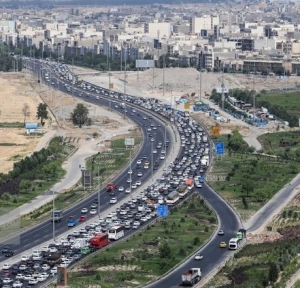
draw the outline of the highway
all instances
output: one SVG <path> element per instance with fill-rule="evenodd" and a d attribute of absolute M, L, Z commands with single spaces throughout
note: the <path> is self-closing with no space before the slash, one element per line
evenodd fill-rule
<path fill-rule="evenodd" d="M 147 287 L 179 287 L 182 273 L 192 267 L 202 267 L 202 276 L 208 275 L 212 270 L 218 266 L 233 252 L 226 249 L 219 248 L 220 241 L 224 241 L 228 243 L 229 239 L 233 238 L 237 232 L 242 226 L 236 215 L 226 203 L 212 190 L 206 184 L 200 189 L 196 189 L 213 208 L 217 214 L 219 219 L 219 228 L 225 230 L 225 236 L 214 235 L 213 239 L 201 250 L 201 254 L 205 257 L 200 261 L 195 261 L 192 257 L 168 275 L 155 283 Z M 40 225 L 21 234 L 17 244 L 18 237 L 13 241 L 8 242 L 14 244 L 13 248 L 17 254 L 43 243 L 52 238 L 52 224 L 49 220 Z M 137 177 L 135 170 L 136 160 L 144 155 L 151 155 L 151 142 L 147 140 L 148 135 L 147 127 L 144 127 L 145 122 L 150 125 L 149 115 L 140 109 L 140 117 L 135 113 L 131 113 L 130 108 L 127 108 L 129 113 L 125 114 L 134 122 L 141 127 L 145 140 L 138 154 L 132 162 L 132 168 L 133 172 L 132 177 L 132 181 L 140 180 L 144 182 L 151 177 L 151 169 L 147 170 L 143 169 L 143 177 Z M 83 207 L 89 208 L 98 194 L 94 193 L 92 196 L 68 210 L 65 211 L 65 220 L 72 216 L 79 218 Z M 161 123 L 161 127 L 157 127 L 155 143 L 159 141 L 164 142 L 164 137 L 165 133 L 163 123 L 155 119 L 151 120 L 156 126 Z M 107 99 L 102 98 L 97 99 L 89 92 L 89 97 L 83 99 L 95 103 L 107 106 L 112 104 L 111 108 L 114 108 L 114 104 Z M 124 187 L 129 187 L 126 181 L 129 177 L 128 173 L 126 168 L 113 182 Z M 101 188 L 101 210 L 103 211 L 110 206 L 109 202 L 110 196 Z M 68 230 L 66 222 L 56 223 L 56 235 L 60 235 Z M 77 88 L 73 90 L 73 96 L 80 97 L 82 92 L 87 93 Z M 35 62 L 33 66 L 36 73 L 40 71 L 39 63 Z M 64 85 L 57 85 L 57 87 L 64 92 L 69 93 Z M 124 193 L 117 192 L 115 196 L 119 199 L 125 197 Z M 154 161 L 158 161 L 159 154 L 153 154 Z M 170 133 L 167 129 L 165 138 L 170 139 Z M 117 112 L 124 113 L 119 107 Z M 0 246 L 2 248 L 7 242 Z M 50 81 L 49 86 L 53 87 Z M 143 120 L 145 116 L 147 120 Z"/>
<path fill-rule="evenodd" d="M 225 249 L 227 248 L 219 248 L 220 242 L 224 241 L 228 243 L 230 239 L 234 237 L 237 231 L 242 227 L 238 219 L 232 210 L 217 193 L 204 184 L 202 188 L 197 188 L 196 190 L 214 209 L 219 217 L 219 227 L 225 231 L 225 236 L 218 236 L 216 232 L 212 239 L 205 247 L 200 250 L 203 256 L 203 260 L 197 261 L 192 257 L 159 281 L 158 281 L 146 287 L 157 288 L 166 287 L 171 288 L 180 287 L 181 281 L 181 274 L 191 268 L 195 268 L 200 267 L 202 270 L 202 277 L 206 276 L 223 262 L 228 256 L 233 254 L 235 252 Z"/>
<path fill-rule="evenodd" d="M 151 163 L 149 169 L 140 169 L 143 174 L 141 178 L 137 176 L 138 169 L 136 169 L 136 160 L 140 158 L 144 155 L 147 155 L 148 160 L 151 161 L 152 142 L 147 139 L 148 136 L 147 127 L 144 127 L 145 122 L 149 127 L 152 122 L 155 126 L 160 125 L 162 126 L 157 127 L 154 145 L 156 148 L 156 143 L 160 140 L 163 144 L 165 135 L 170 140 L 170 131 L 164 129 L 164 123 L 157 119 L 149 119 L 150 114 L 140 110 L 137 112 L 141 115 L 137 117 L 137 113 L 129 113 L 130 109 L 128 104 L 128 112 L 126 116 L 136 123 L 141 129 L 145 138 L 137 155 L 132 160 L 132 170 L 133 172 L 131 176 L 133 183 L 139 180 L 144 184 L 151 176 L 151 169 L 153 164 Z M 14 250 L 16 255 L 43 243 L 51 239 L 53 234 L 52 223 L 48 220 L 35 227 L 16 236 L 6 240 L 0 245 L 0 250 L 5 246 L 9 246 Z M 88 208 L 88 210 L 96 197 L 98 192 L 95 193 L 70 209 L 64 211 L 64 221 L 55 224 L 55 233 L 57 237 L 68 230 L 67 223 L 67 219 L 71 216 L 78 218 L 80 217 L 82 208 Z M 126 182 L 129 178 L 128 167 L 115 178 L 113 182 L 126 189 L 130 184 Z M 101 211 L 103 211 L 112 205 L 108 203 L 111 197 L 104 188 L 100 190 L 100 201 Z M 108 101 L 105 99 L 98 99 L 90 97 L 87 100 L 96 104 L 104 105 L 108 106 Z M 129 194 L 125 194 L 125 192 L 120 192 L 116 191 L 115 196 L 119 200 L 125 197 L 129 197 Z M 159 153 L 153 155 L 153 161 L 156 161 L 162 164 L 164 160 L 159 159 Z M 64 92 L 69 93 L 63 85 L 59 85 L 59 88 Z M 79 96 L 79 90 L 74 92 L 74 96 Z M 40 71 L 38 65 L 35 66 L 36 71 Z M 171 146 L 170 145 L 166 152 L 168 152 Z M 143 116 L 148 119 L 144 121 Z M 89 219 L 89 212 L 87 215 L 87 219 Z M 4 258 L 2 254 L 0 258 Z"/>

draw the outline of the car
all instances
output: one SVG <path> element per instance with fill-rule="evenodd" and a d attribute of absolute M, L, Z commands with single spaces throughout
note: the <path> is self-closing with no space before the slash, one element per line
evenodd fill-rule
<path fill-rule="evenodd" d="M 16 288 L 23 287 L 23 283 L 19 280 L 17 280 L 13 283 L 13 287 Z"/>
<path fill-rule="evenodd" d="M 125 193 L 128 193 L 126 194 L 130 193 L 131 193 L 131 192 L 130 188 L 126 188 Z"/>
<path fill-rule="evenodd" d="M 138 172 L 137 175 L 138 177 L 142 177 L 143 173 L 142 175 L 142 172 Z"/>
<path fill-rule="evenodd" d="M 86 216 L 85 215 L 81 215 L 79 219 L 79 222 L 82 222 L 86 221 Z"/>
<path fill-rule="evenodd" d="M 5 278 L 2 280 L 3 284 L 9 284 L 13 282 L 13 279 L 9 278 Z"/>
<path fill-rule="evenodd" d="M 12 257 L 14 255 L 14 251 L 10 250 L 9 250 L 5 253 L 5 257 Z"/>
<path fill-rule="evenodd" d="M 91 215 L 93 215 L 97 214 L 97 210 L 95 209 L 91 209 L 90 212 Z"/>
<path fill-rule="evenodd" d="M 199 253 L 195 255 L 194 259 L 197 260 L 202 260 L 203 259 L 203 255 L 202 255 Z"/>
<path fill-rule="evenodd" d="M 95 203 L 93 203 L 90 208 L 91 209 L 95 209 L 99 206 Z"/>
<path fill-rule="evenodd" d="M 51 268 L 50 272 L 53 276 L 53 274 L 57 274 L 57 267 L 56 266 L 52 268 Z"/>
<path fill-rule="evenodd" d="M 227 246 L 226 242 L 221 242 L 219 246 L 221 248 L 226 248 Z"/>
<path fill-rule="evenodd" d="M 133 189 L 137 188 L 137 187 L 136 183 L 133 183 L 131 187 Z"/>
<path fill-rule="evenodd" d="M 111 196 L 115 196 L 115 192 L 113 191 L 112 191 L 108 194 Z"/>
<path fill-rule="evenodd" d="M 144 167 L 144 169 L 148 169 L 149 167 L 149 166 L 145 164 Z"/>
<path fill-rule="evenodd" d="M 141 165 L 142 161 L 141 160 L 137 160 L 137 165 Z"/>
<path fill-rule="evenodd" d="M 114 197 L 110 199 L 110 204 L 114 204 L 117 203 L 117 199 Z"/>
<path fill-rule="evenodd" d="M 132 181 L 133 180 L 129 178 L 128 180 L 127 178 L 127 183 L 131 183 Z"/>
<path fill-rule="evenodd" d="M 32 277 L 28 282 L 29 285 L 35 285 L 39 282 L 38 281 L 36 278 Z"/>
<path fill-rule="evenodd" d="M 27 269 L 27 265 L 23 264 L 22 264 L 19 266 L 19 270 L 22 271 L 23 271 Z"/>
<path fill-rule="evenodd" d="M 155 148 L 153 151 L 153 154 L 156 154 L 157 152 L 157 150 Z"/>
<path fill-rule="evenodd" d="M 46 263 L 42 265 L 41 268 L 45 271 L 49 270 L 51 267 L 47 264 Z"/>
<path fill-rule="evenodd" d="M 136 183 L 137 186 L 140 186 L 141 185 L 141 181 L 139 180 L 137 180 Z"/>
<path fill-rule="evenodd" d="M 84 214 L 88 212 L 88 209 L 86 208 L 82 208 L 81 211 L 82 214 Z"/>
<path fill-rule="evenodd" d="M 160 155 L 160 159 L 163 160 L 165 159 L 165 156 L 164 155 Z"/>
<path fill-rule="evenodd" d="M 128 174 L 132 174 L 132 170 L 130 170 L 129 169 Z"/>
<path fill-rule="evenodd" d="M 118 189 L 119 192 L 123 192 L 124 191 L 124 187 L 122 186 L 121 185 Z"/>
<path fill-rule="evenodd" d="M 2 270 L 7 270 L 11 268 L 11 265 L 8 263 L 4 263 L 2 267 Z"/>
<path fill-rule="evenodd" d="M 218 235 L 223 236 L 224 234 L 224 230 L 219 230 L 218 233 Z"/>
<path fill-rule="evenodd" d="M 2 250 L 2 253 L 6 253 L 11 250 L 10 248 L 5 246 Z"/>

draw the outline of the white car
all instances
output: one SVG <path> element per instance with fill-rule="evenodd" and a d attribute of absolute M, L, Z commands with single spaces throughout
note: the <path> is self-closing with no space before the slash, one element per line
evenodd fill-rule
<path fill-rule="evenodd" d="M 11 265 L 8 263 L 4 263 L 2 267 L 2 270 L 7 270 L 11 268 Z"/>
<path fill-rule="evenodd" d="M 125 193 L 131 193 L 131 192 L 130 188 L 126 188 Z"/>
<path fill-rule="evenodd" d="M 25 261 L 29 260 L 30 256 L 29 258 L 29 255 L 24 255 L 21 257 L 21 261 Z"/>
<path fill-rule="evenodd" d="M 123 192 L 124 191 L 124 187 L 122 186 L 121 185 L 118 189 L 119 192 Z"/>
<path fill-rule="evenodd" d="M 137 175 L 138 177 L 142 177 L 143 173 L 142 175 L 142 172 L 138 172 Z"/>
<path fill-rule="evenodd" d="M 141 160 L 137 160 L 137 165 L 141 165 L 142 161 Z"/>
<path fill-rule="evenodd" d="M 120 215 L 126 215 L 127 213 L 127 211 L 122 209 L 121 211 L 120 209 Z"/>
<path fill-rule="evenodd" d="M 149 167 L 150 166 L 145 164 L 144 167 L 144 169 L 148 169 Z"/>
<path fill-rule="evenodd" d="M 57 267 L 53 267 L 52 269 L 51 267 L 50 273 L 53 274 L 57 274 Z"/>
<path fill-rule="evenodd" d="M 127 178 L 127 183 L 131 183 L 132 181 L 133 180 L 129 178 L 128 180 Z"/>
<path fill-rule="evenodd" d="M 137 182 L 136 180 L 136 185 L 139 186 L 141 185 L 141 181 L 139 179 Z"/>
<path fill-rule="evenodd" d="M 156 148 L 154 151 L 153 149 L 153 154 L 156 154 L 157 152 Z"/>
<path fill-rule="evenodd" d="M 97 210 L 95 209 L 91 209 L 90 212 L 91 215 L 93 215 L 97 214 Z"/>
<path fill-rule="evenodd" d="M 32 260 L 36 261 L 41 260 L 44 258 L 40 255 L 36 255 L 32 257 Z"/>
<path fill-rule="evenodd" d="M 203 256 L 199 253 L 200 254 L 196 254 L 194 258 L 196 260 L 202 260 L 203 258 Z"/>
<path fill-rule="evenodd" d="M 28 274 L 26 275 L 24 275 L 24 280 L 27 281 L 28 281 L 33 278 L 33 276 Z"/>
<path fill-rule="evenodd" d="M 42 282 L 44 281 L 48 278 L 43 275 L 39 275 L 37 278 L 38 281 L 41 282 Z"/>
<path fill-rule="evenodd" d="M 38 281 L 37 279 L 32 277 L 29 281 L 28 284 L 31 285 L 35 285 L 39 282 Z"/>
<path fill-rule="evenodd" d="M 82 208 L 81 213 L 84 214 L 88 212 L 88 209 L 86 208 Z"/>
<path fill-rule="evenodd" d="M 2 280 L 3 284 L 9 284 L 13 282 L 13 279 L 9 278 L 5 278 Z"/>
<path fill-rule="evenodd" d="M 20 274 L 17 274 L 15 278 L 17 279 L 15 280 L 24 280 L 24 275 L 19 273 Z"/>
<path fill-rule="evenodd" d="M 13 283 L 13 287 L 16 288 L 18 288 L 21 287 L 19 288 L 23 287 L 23 283 L 19 280 L 17 280 Z"/>
<path fill-rule="evenodd" d="M 117 199 L 113 197 L 113 198 L 110 199 L 110 204 L 114 204 L 117 203 Z"/>
<path fill-rule="evenodd" d="M 47 264 L 43 264 L 41 268 L 45 271 L 49 270 L 50 268 L 51 267 Z"/>
<path fill-rule="evenodd" d="M 137 187 L 136 183 L 133 183 L 131 187 L 133 189 L 137 188 Z"/>
<path fill-rule="evenodd" d="M 129 169 L 128 174 L 132 174 L 132 170 L 130 170 Z"/>
<path fill-rule="evenodd" d="M 19 270 L 22 271 L 26 270 L 27 266 L 28 265 L 22 264 L 19 266 Z"/>
<path fill-rule="evenodd" d="M 160 159 L 163 160 L 165 159 L 165 156 L 164 155 L 160 155 Z"/>

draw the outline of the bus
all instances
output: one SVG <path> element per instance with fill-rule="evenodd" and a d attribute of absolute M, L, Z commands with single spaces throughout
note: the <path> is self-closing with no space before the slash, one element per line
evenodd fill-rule
<path fill-rule="evenodd" d="M 177 189 L 177 190 L 179 194 L 179 198 L 184 198 L 189 191 L 188 186 L 184 184 L 180 185 Z"/>
<path fill-rule="evenodd" d="M 232 238 L 231 240 L 230 238 L 229 245 L 230 246 L 228 246 L 230 250 L 237 250 L 238 246 L 239 248 L 239 243 L 240 239 L 236 238 Z"/>
<path fill-rule="evenodd" d="M 180 197 L 178 192 L 177 191 L 173 191 L 171 192 L 167 195 L 166 202 L 167 205 L 170 206 L 175 204 L 179 201 Z"/>
<path fill-rule="evenodd" d="M 124 226 L 113 226 L 113 227 L 109 229 L 108 234 L 108 238 L 111 240 L 117 240 L 123 237 L 124 237 L 124 228 L 125 230 Z"/>
<path fill-rule="evenodd" d="M 97 234 L 91 238 L 90 242 L 91 246 L 95 247 L 95 248 L 99 249 L 107 245 L 108 245 L 109 241 L 108 238 L 108 234 L 104 233 L 101 233 Z"/>

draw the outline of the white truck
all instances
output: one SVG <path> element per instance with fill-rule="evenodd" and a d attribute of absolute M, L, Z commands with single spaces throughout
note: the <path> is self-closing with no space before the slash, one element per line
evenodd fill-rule
<path fill-rule="evenodd" d="M 190 268 L 190 269 L 183 273 L 182 276 L 182 286 L 192 286 L 199 282 L 201 279 L 201 274 L 202 276 L 201 269 L 202 268 Z"/>
<path fill-rule="evenodd" d="M 80 249 L 84 247 L 88 246 L 88 243 L 86 239 L 80 238 L 82 239 L 78 239 L 73 243 L 72 247 L 76 249 Z"/>

